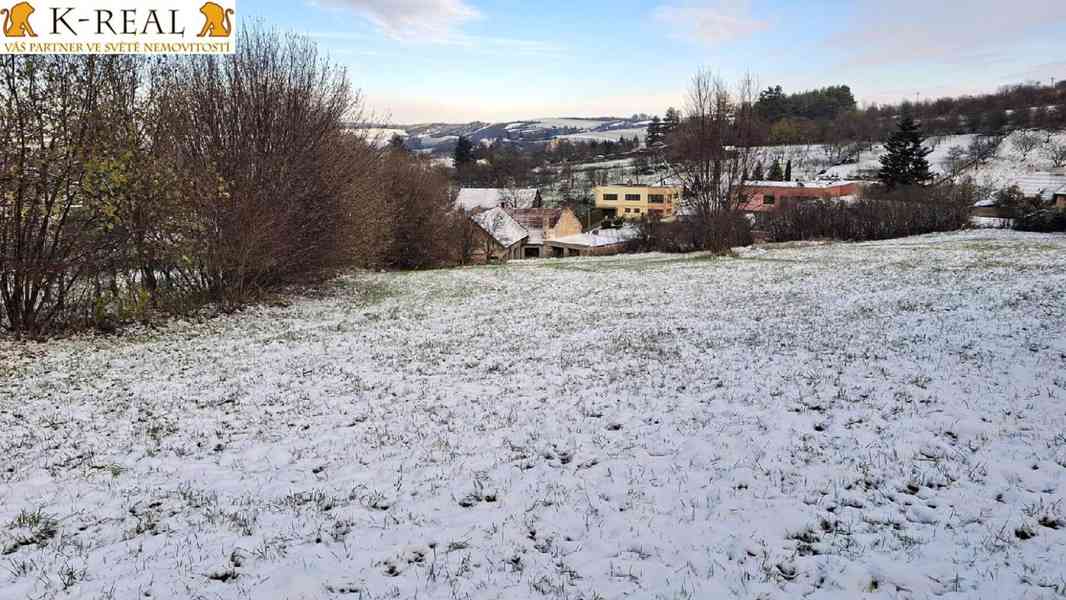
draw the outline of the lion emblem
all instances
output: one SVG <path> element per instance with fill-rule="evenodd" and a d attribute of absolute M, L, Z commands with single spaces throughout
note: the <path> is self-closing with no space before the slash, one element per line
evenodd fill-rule
<path fill-rule="evenodd" d="M 3 17 L 3 32 L 6 37 L 37 37 L 29 22 L 29 16 L 36 11 L 33 6 L 27 2 L 20 2 L 9 9 L 1 9 L 0 13 Z"/>
<path fill-rule="evenodd" d="M 201 7 L 200 12 L 205 16 L 205 23 L 201 31 L 197 37 L 209 37 L 224 38 L 229 37 L 232 33 L 232 26 L 231 17 L 235 11 L 231 9 L 225 9 L 220 5 L 214 2 L 207 2 Z"/>

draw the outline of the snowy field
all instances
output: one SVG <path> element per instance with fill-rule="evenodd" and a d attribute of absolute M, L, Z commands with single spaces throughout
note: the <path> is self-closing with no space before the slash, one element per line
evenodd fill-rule
<path fill-rule="evenodd" d="M 493 268 L 351 276 L 289 306 L 260 307 L 232 316 L 110 338 L 79 338 L 47 345 L 0 345 L 0 599 L 257 599 L 380 598 L 460 599 L 949 598 L 1062 598 L 1066 584 L 1066 237 L 992 230 L 854 245 L 803 244 L 743 251 L 737 258 L 645 256 L 522 262 Z"/>
<path fill-rule="evenodd" d="M 997 190 L 1017 184 L 1028 195 L 1036 195 L 1047 189 L 1053 189 L 1066 185 L 1066 169 L 1056 168 L 1051 160 L 1043 154 L 1047 132 L 1035 132 L 1043 143 L 1027 154 L 1022 152 L 1015 143 L 1021 134 L 1016 131 L 1004 138 L 994 155 L 987 160 L 976 164 L 963 160 L 969 167 L 963 172 L 980 185 Z M 775 159 L 792 160 L 796 177 L 814 178 L 824 171 L 827 176 L 848 179 L 862 178 L 881 169 L 879 157 L 885 153 L 883 145 L 875 144 L 868 150 L 861 153 L 854 164 L 832 166 L 822 145 L 771 147 L 767 149 L 768 163 Z M 952 135 L 927 138 L 924 144 L 934 151 L 927 158 L 933 171 L 942 175 L 950 172 L 950 153 L 967 150 L 978 136 L 972 135 Z M 1053 142 L 1066 143 L 1066 132 L 1049 136 Z"/>

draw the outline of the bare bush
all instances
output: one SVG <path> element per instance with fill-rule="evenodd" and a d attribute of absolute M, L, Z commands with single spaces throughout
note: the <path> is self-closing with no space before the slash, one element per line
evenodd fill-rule
<path fill-rule="evenodd" d="M 775 212 L 760 215 L 756 227 L 767 232 L 770 241 L 777 242 L 817 239 L 834 239 L 848 241 L 878 240 L 962 229 L 968 227 L 977 193 L 976 187 L 968 184 L 943 185 L 926 188 L 901 188 L 891 193 L 883 193 L 852 202 L 822 200 L 797 203 Z"/>
<path fill-rule="evenodd" d="M 116 160 L 125 153 L 124 140 L 116 131 L 126 117 L 131 81 L 137 70 L 137 59 L 113 56 L 5 56 L 0 63 L 0 137 L 0 298 L 5 328 L 35 334 L 76 309 L 75 297 L 85 293 L 87 282 L 104 274 L 115 259 L 122 241 L 115 231 L 118 215 L 111 189 L 122 183 L 125 174 Z"/>
<path fill-rule="evenodd" d="M 401 149 L 385 152 L 345 129 L 344 122 L 359 121 L 361 104 L 343 70 L 324 58 L 309 39 L 254 27 L 243 29 L 234 56 L 177 56 L 150 61 L 122 56 L 8 56 L 0 64 L 0 327 L 19 333 L 40 333 L 54 326 L 83 321 L 122 321 L 136 313 L 213 301 L 227 304 L 247 300 L 266 287 L 320 278 L 353 264 L 411 268 L 450 260 L 447 183 L 443 176 Z"/>
<path fill-rule="evenodd" d="M 376 187 L 358 202 L 357 218 L 353 225 L 358 241 L 355 256 L 357 263 L 370 268 L 411 269 L 423 268 L 456 261 L 453 240 L 459 223 L 455 222 L 456 216 L 451 213 L 451 200 L 447 192 L 447 176 L 426 159 L 403 153 L 391 152 L 381 158 L 378 172 L 375 177 Z"/>
<path fill-rule="evenodd" d="M 190 190 L 185 209 L 194 213 L 202 226 L 202 248 L 191 267 L 215 301 L 239 300 L 259 288 L 329 271 L 345 261 L 344 226 L 352 215 L 345 198 L 357 173 L 349 167 L 359 146 L 342 142 L 342 122 L 358 109 L 358 97 L 353 95 L 344 71 L 321 56 L 313 43 L 304 38 L 252 28 L 242 30 L 237 53 L 224 57 L 177 57 L 165 65 L 162 101 L 169 105 L 168 132 L 186 176 L 197 183 Z"/>

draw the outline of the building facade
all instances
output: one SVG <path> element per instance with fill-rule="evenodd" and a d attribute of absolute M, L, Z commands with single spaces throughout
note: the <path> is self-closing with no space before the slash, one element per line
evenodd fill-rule
<path fill-rule="evenodd" d="M 513 209 L 508 211 L 512 218 L 525 228 L 529 235 L 523 250 L 523 258 L 543 258 L 551 255 L 547 250 L 547 242 L 559 238 L 580 234 L 583 230 L 581 222 L 573 211 L 568 208 L 547 209 L 543 208 L 534 208 L 530 209 Z"/>
<path fill-rule="evenodd" d="M 740 211 L 752 213 L 770 212 L 788 207 L 800 202 L 813 200 L 844 199 L 857 196 L 859 192 L 858 183 L 847 181 L 816 181 L 812 182 L 792 181 L 788 182 L 770 181 L 753 181 L 745 184 L 741 193 L 745 198 L 740 204 Z"/>
<path fill-rule="evenodd" d="M 629 185 L 613 185 L 594 188 L 596 208 L 604 211 L 607 216 L 637 219 L 648 216 L 656 216 L 663 219 L 672 218 L 676 213 L 681 197 L 681 188 L 673 187 Z"/>

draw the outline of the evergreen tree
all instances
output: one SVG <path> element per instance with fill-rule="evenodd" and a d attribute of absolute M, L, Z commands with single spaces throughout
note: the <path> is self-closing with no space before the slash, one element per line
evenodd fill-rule
<path fill-rule="evenodd" d="M 764 172 L 762 162 L 757 163 L 754 171 L 751 178 L 755 181 L 764 181 Z"/>
<path fill-rule="evenodd" d="M 792 164 L 791 160 L 788 160 L 786 165 L 785 172 L 785 181 L 792 182 Z"/>
<path fill-rule="evenodd" d="M 675 131 L 680 126 L 681 118 L 680 112 L 671 106 L 666 112 L 662 127 L 662 132 L 664 137 Z"/>
<path fill-rule="evenodd" d="M 457 141 L 453 156 L 456 169 L 472 164 L 476 161 L 474 154 L 474 146 L 470 139 L 464 136 L 460 136 Z"/>
<path fill-rule="evenodd" d="M 768 177 L 769 181 L 784 181 L 784 173 L 779 160 L 775 159 L 771 167 Z"/>
<path fill-rule="evenodd" d="M 774 87 L 770 87 L 761 92 L 758 100 L 755 105 L 755 109 L 757 114 L 769 123 L 775 123 L 789 115 L 788 99 L 780 85 Z"/>
<path fill-rule="evenodd" d="M 650 147 L 662 141 L 663 135 L 661 119 L 656 115 L 648 126 L 646 140 L 646 144 Z"/>
<path fill-rule="evenodd" d="M 926 158 L 933 150 L 924 147 L 920 126 L 911 117 L 904 117 L 897 125 L 897 130 L 886 144 L 886 154 L 880 158 L 882 167 L 878 178 L 890 190 L 900 186 L 923 185 L 929 183 L 932 178 L 929 164 Z"/>

